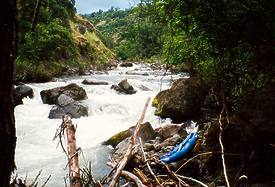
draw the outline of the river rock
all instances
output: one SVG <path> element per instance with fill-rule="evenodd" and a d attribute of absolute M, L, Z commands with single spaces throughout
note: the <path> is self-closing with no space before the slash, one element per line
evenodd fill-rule
<path fill-rule="evenodd" d="M 27 97 L 32 98 L 34 97 L 34 93 L 32 88 L 23 84 L 24 85 L 20 85 L 15 88 L 15 90 L 19 95 L 21 98 Z"/>
<path fill-rule="evenodd" d="M 57 102 L 57 104 L 60 106 L 65 106 L 70 104 L 76 101 L 74 100 L 70 97 L 64 94 L 62 94 L 58 97 Z"/>
<path fill-rule="evenodd" d="M 16 91 L 14 87 L 12 87 L 12 93 L 13 101 L 13 105 L 14 107 L 18 105 L 23 104 L 22 98 L 18 92 Z"/>
<path fill-rule="evenodd" d="M 23 84 L 20 85 L 16 87 L 13 87 L 12 90 L 13 103 L 14 107 L 18 105 L 23 104 L 23 103 L 22 99 L 26 97 L 32 98 L 34 97 L 34 93 L 32 88 Z"/>
<path fill-rule="evenodd" d="M 70 97 L 74 100 L 80 100 L 87 99 L 87 95 L 85 90 L 81 87 L 74 83 L 72 83 L 66 86 L 50 89 L 41 91 L 40 93 L 42 100 L 44 104 L 57 104 L 57 100 L 60 95 L 62 94 L 66 95 Z"/>
<path fill-rule="evenodd" d="M 156 108 L 155 114 L 163 118 L 169 117 L 175 121 L 184 121 L 185 119 L 189 119 L 199 114 L 200 112 L 201 105 L 207 93 L 207 87 L 205 83 L 201 79 L 193 77 L 194 78 L 184 78 L 176 80 L 172 85 L 170 89 L 159 92 L 153 101 L 152 106 Z"/>
<path fill-rule="evenodd" d="M 128 83 L 127 79 L 122 80 L 118 85 L 112 85 L 111 88 L 120 93 L 129 94 L 133 94 L 137 92 L 133 87 L 133 86 Z"/>
<path fill-rule="evenodd" d="M 72 118 L 80 118 L 82 116 L 88 116 L 88 108 L 80 103 L 78 102 L 74 102 L 69 104 L 68 104 L 64 106 L 60 106 L 56 105 L 51 108 L 53 109 L 51 109 L 48 117 L 51 119 L 61 119 L 64 114 L 68 114 L 71 115 Z"/>
<path fill-rule="evenodd" d="M 154 130 L 157 132 L 158 136 L 159 136 L 163 139 L 166 139 L 171 137 L 176 134 L 178 134 L 182 137 L 186 136 L 187 134 L 185 130 L 185 125 L 178 125 L 174 124 L 171 124 L 167 125 L 160 127 Z"/>
<path fill-rule="evenodd" d="M 124 90 L 124 93 L 129 94 L 133 94 L 137 92 L 133 87 L 133 86 L 128 83 L 127 79 L 125 79 L 121 81 L 118 85 L 118 86 Z"/>
<path fill-rule="evenodd" d="M 127 67 L 125 68 L 129 67 L 133 67 L 133 63 L 129 62 L 124 62 L 119 65 L 121 67 Z"/>
<path fill-rule="evenodd" d="M 108 141 L 103 142 L 104 145 L 110 145 L 114 147 L 118 146 L 117 145 L 128 137 L 129 137 L 134 133 L 135 127 L 136 126 L 133 126 L 126 130 L 118 133 L 107 140 Z M 149 122 L 148 122 L 141 124 L 140 133 L 139 135 L 142 139 L 145 142 L 149 140 L 154 139 L 156 136 L 156 134 L 154 130 Z"/>
<path fill-rule="evenodd" d="M 127 75 L 136 75 L 145 76 L 149 76 L 149 73 L 140 71 L 128 71 L 124 73 Z"/>
<path fill-rule="evenodd" d="M 109 83 L 105 81 L 99 81 L 91 79 L 86 79 L 81 82 L 81 83 L 85 85 L 108 85 Z"/>
<path fill-rule="evenodd" d="M 181 135 L 175 134 L 171 137 L 166 139 L 161 143 L 156 145 L 155 146 L 155 150 L 159 150 L 164 149 L 165 152 L 167 152 L 167 147 L 170 146 L 176 145 L 178 143 L 183 139 L 179 136 Z"/>

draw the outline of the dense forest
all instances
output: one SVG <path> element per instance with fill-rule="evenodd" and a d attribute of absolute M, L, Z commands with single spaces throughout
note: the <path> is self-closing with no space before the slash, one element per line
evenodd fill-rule
<path fill-rule="evenodd" d="M 244 1 L 240 0 L 141 0 L 133 7 L 123 10 L 113 7 L 106 11 L 101 10 L 88 14 L 78 15 L 75 6 L 75 0 L 17 0 L 16 5 L 17 18 L 12 14 L 8 21 L 11 32 L 5 32 L 7 48 L 3 48 L 3 81 L 6 75 L 8 83 L 4 90 L 0 92 L 8 112 L 0 125 L 1 131 L 9 130 L 9 146 L 2 144 L 9 156 L 8 164 L 4 163 L 5 158 L 1 157 L 0 162 L 7 170 L 4 176 L 8 176 L 14 167 L 15 134 L 14 113 L 18 131 L 18 143 L 26 148 L 34 146 L 39 151 L 41 147 L 52 151 L 43 155 L 40 163 L 53 164 L 62 159 L 64 155 L 48 160 L 44 158 L 53 153 L 46 136 L 54 128 L 47 123 L 56 124 L 58 118 L 64 120 L 58 128 L 54 139 L 59 139 L 59 144 L 69 139 L 74 149 L 66 151 L 62 146 L 68 160 L 71 186 L 76 181 L 77 186 L 115 186 L 122 183 L 152 186 L 188 186 L 198 184 L 205 186 L 248 186 L 258 184 L 265 186 L 274 186 L 275 166 L 274 152 L 275 144 L 274 140 L 275 132 L 274 118 L 275 104 L 275 1 L 265 0 Z M 82 144 L 86 140 L 86 151 L 96 154 L 96 164 L 111 155 L 110 173 L 100 181 L 94 180 L 90 162 L 87 168 L 80 169 L 78 159 L 81 149 L 76 147 L 74 120 L 79 122 Z M 150 121 L 143 123 L 147 107 L 155 107 L 155 112 L 151 111 Z M 135 129 L 132 125 L 138 117 L 144 98 L 148 99 Z M 130 129 L 122 131 L 106 140 L 105 134 L 121 131 L 121 125 Z M 60 184 L 59 176 L 53 176 L 54 184 Z M 38 167 L 27 157 L 31 169 Z M 14 186 L 21 183 L 15 176 L 12 182 Z M 65 131 L 69 126 L 71 131 L 63 141 Z M 76 179 L 72 178 L 74 170 L 74 166 L 78 169 Z M 182 155 L 171 158 L 183 150 L 187 152 Z M 15 8 L 15 1 L 11 1 L 10 8 Z M 27 151 L 22 148 L 18 151 L 21 155 Z M 0 171 L 0 184 L 3 179 Z M 148 96 L 153 97 L 151 104 Z M 99 172 L 104 171 L 97 165 Z M 125 180 L 118 180 L 123 175 Z M 105 145 L 113 146 L 112 150 Z M 89 146 L 96 143 L 97 147 Z"/>
<path fill-rule="evenodd" d="M 169 65 L 174 65 L 179 66 L 179 70 L 189 71 L 189 73 L 198 74 L 209 80 L 221 80 L 226 87 L 229 94 L 233 96 L 239 96 L 254 89 L 261 87 L 274 81 L 274 47 L 272 41 L 274 41 L 274 2 L 270 1 L 255 1 L 251 2 L 235 1 L 227 1 L 223 2 L 217 1 L 211 2 L 191 1 L 143 1 L 135 7 L 129 10 L 121 10 L 113 8 L 105 12 L 100 11 L 84 16 L 94 24 L 103 42 L 116 53 L 117 57 L 123 60 L 143 59 L 148 61 L 153 60 L 158 60 Z"/>

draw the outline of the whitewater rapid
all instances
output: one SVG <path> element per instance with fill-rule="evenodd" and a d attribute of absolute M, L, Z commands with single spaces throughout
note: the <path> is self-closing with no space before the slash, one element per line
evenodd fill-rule
<path fill-rule="evenodd" d="M 32 181 L 41 169 L 43 170 L 39 180 L 40 186 L 50 174 L 51 177 L 47 185 L 55 187 L 64 186 L 64 178 L 67 174 L 67 167 L 66 169 L 67 159 L 60 147 L 57 147 L 57 141 L 52 141 L 56 130 L 61 123 L 61 119 L 48 119 L 49 112 L 52 106 L 42 103 L 40 96 L 40 91 L 52 88 L 66 85 L 70 83 L 76 83 L 86 90 L 88 97 L 83 103 L 89 107 L 89 116 L 77 119 L 73 119 L 73 123 L 77 125 L 76 136 L 77 142 L 77 146 L 82 148 L 84 154 L 80 156 L 81 167 L 84 167 L 90 161 L 92 165 L 92 169 L 94 176 L 101 177 L 108 173 L 109 169 L 105 164 L 112 149 L 107 146 L 102 146 L 101 143 L 113 135 L 136 124 L 142 112 L 147 97 L 151 97 L 151 102 L 158 91 L 169 88 L 173 80 L 183 76 L 184 75 L 172 75 L 162 76 L 163 71 L 154 71 L 143 65 L 134 65 L 133 67 L 124 68 L 120 67 L 105 74 L 101 75 L 77 76 L 58 79 L 54 82 L 26 84 L 34 89 L 34 99 L 27 98 L 23 100 L 24 104 L 16 107 L 15 112 L 17 135 L 16 156 L 17 175 L 24 179 L 27 174 L 28 181 Z M 126 77 L 128 81 L 138 92 L 132 95 L 121 95 L 110 89 L 110 86 L 118 83 Z M 149 105 L 144 122 L 149 121 L 155 128 L 165 123 L 170 123 L 169 119 L 162 122 L 158 117 L 154 116 L 154 109 Z M 108 81 L 109 85 L 84 85 L 80 83 L 86 78 L 90 78 L 102 81 Z M 148 73 L 150 76 L 132 75 L 128 75 L 124 73 L 131 70 L 136 71 L 138 68 L 138 72 Z M 144 91 L 138 88 L 142 85 L 148 87 L 152 91 Z"/>

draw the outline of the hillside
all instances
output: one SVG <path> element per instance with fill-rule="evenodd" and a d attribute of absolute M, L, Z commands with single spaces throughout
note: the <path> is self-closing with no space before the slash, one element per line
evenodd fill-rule
<path fill-rule="evenodd" d="M 116 8 L 112 8 L 107 11 L 100 11 L 89 14 L 83 15 L 94 24 L 97 32 L 102 41 L 106 44 L 105 45 L 112 49 L 119 59 L 124 60 L 147 60 L 153 57 L 161 55 L 162 49 L 162 44 L 161 42 L 163 30 L 161 25 L 155 23 L 148 19 L 148 15 L 144 14 L 145 7 L 141 5 L 129 9 L 121 10 Z"/>
<path fill-rule="evenodd" d="M 51 80 L 53 77 L 65 74 L 80 73 L 87 69 L 101 69 L 106 68 L 108 63 L 112 62 L 115 57 L 113 53 L 104 45 L 97 35 L 93 25 L 87 20 L 76 14 L 74 4 L 69 0 L 59 1 L 51 0 L 51 3 L 42 2 L 38 7 L 36 3 L 28 0 L 18 1 L 19 26 L 18 41 L 18 53 L 15 65 L 15 81 L 34 82 L 43 82 Z M 33 15 L 33 10 L 38 13 Z"/>

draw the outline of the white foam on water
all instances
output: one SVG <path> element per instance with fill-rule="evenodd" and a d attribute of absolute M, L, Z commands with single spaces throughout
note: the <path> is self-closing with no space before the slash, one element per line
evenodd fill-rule
<path fill-rule="evenodd" d="M 20 105 L 15 108 L 15 113 L 17 133 L 16 159 L 17 171 L 18 175 L 24 178 L 27 172 L 30 181 L 36 176 L 40 169 L 44 169 L 39 180 L 41 185 L 50 174 L 51 178 L 47 186 L 64 186 L 64 178 L 67 173 L 66 165 L 68 160 L 60 147 L 56 148 L 58 142 L 53 140 L 56 130 L 61 123 L 61 119 L 48 119 L 49 112 L 52 106 L 43 104 L 40 95 L 40 91 L 60 86 L 64 86 L 70 83 L 76 83 L 81 86 L 86 90 L 88 97 L 83 103 L 89 107 L 89 116 L 77 119 L 73 119 L 73 123 L 77 125 L 76 136 L 77 142 L 77 146 L 81 147 L 85 156 L 85 160 L 80 156 L 81 167 L 91 160 L 93 172 L 97 177 L 101 177 L 106 174 L 109 170 L 105 164 L 111 149 L 100 144 L 115 134 L 136 124 L 144 107 L 147 96 L 153 99 L 160 89 L 160 81 L 162 78 L 162 89 L 168 89 L 171 83 L 171 76 L 162 77 L 153 75 L 153 71 L 149 72 L 150 76 L 128 75 L 123 74 L 127 71 L 141 67 L 135 64 L 133 68 L 119 68 L 109 72 L 109 75 L 96 75 L 72 77 L 60 79 L 56 82 L 52 82 L 35 84 L 27 84 L 33 88 L 35 96 L 32 100 L 28 98 L 23 100 L 24 105 Z M 117 83 L 127 77 L 129 83 L 137 90 L 137 93 L 132 95 L 121 95 L 110 89 L 110 86 Z M 155 127 L 160 126 L 160 121 L 154 114 L 154 109 L 149 105 L 144 122 L 148 121 Z M 109 82 L 109 85 L 82 85 L 81 81 L 86 78 L 91 78 Z M 143 91 L 138 88 L 141 84 L 149 88 L 153 91 Z M 169 123 L 169 119 L 161 122 L 164 123 Z M 174 80 L 181 76 L 173 76 Z M 144 69 L 148 72 L 148 68 Z"/>

